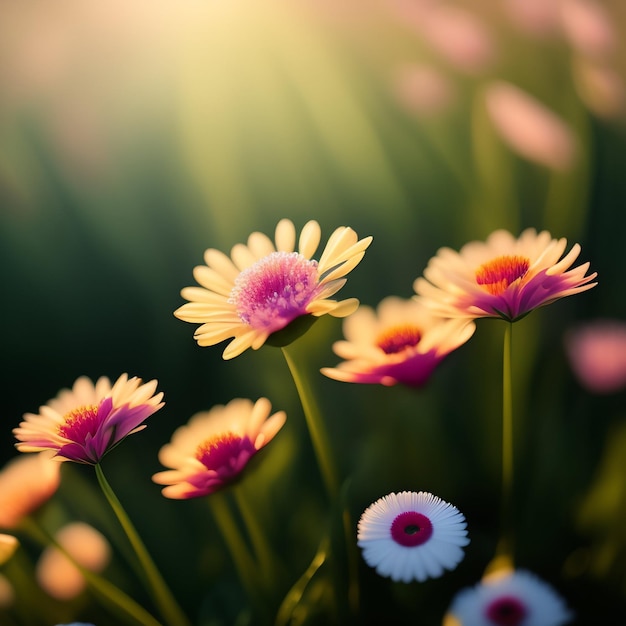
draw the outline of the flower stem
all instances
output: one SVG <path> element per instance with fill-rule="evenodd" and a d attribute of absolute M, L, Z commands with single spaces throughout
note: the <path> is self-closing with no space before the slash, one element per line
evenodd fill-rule
<path fill-rule="evenodd" d="M 513 534 L 512 530 L 513 524 L 512 504 L 514 472 L 513 415 L 512 382 L 512 332 L 513 322 L 507 322 L 505 327 L 503 351 L 503 375 L 502 440 L 502 533 L 498 551 L 501 556 L 506 556 L 513 560 Z"/>
<path fill-rule="evenodd" d="M 34 539 L 44 545 L 49 544 L 61 552 L 82 574 L 87 584 L 92 590 L 107 605 L 110 610 L 130 624 L 144 626 L 162 626 L 158 621 L 124 592 L 104 578 L 80 565 L 68 551 L 42 526 L 32 518 L 28 517 L 21 521 L 24 529 Z"/>
<path fill-rule="evenodd" d="M 303 409 L 312 444 L 329 497 L 333 500 L 338 496 L 339 490 L 337 474 L 333 459 L 328 435 L 309 382 L 297 366 L 288 346 L 284 346 L 282 350 L 297 390 Z"/>
<path fill-rule="evenodd" d="M 339 488 L 337 473 L 331 452 L 330 440 L 313 393 L 310 382 L 301 370 L 297 367 L 296 362 L 288 346 L 283 346 L 282 350 L 296 387 L 301 402 L 312 443 L 329 498 L 333 504 L 343 500 Z M 348 561 L 348 602 L 350 610 L 353 614 L 357 614 L 359 601 L 358 566 L 358 556 L 353 535 L 353 527 L 349 510 L 344 505 L 341 512 L 345 543 Z"/>
<path fill-rule="evenodd" d="M 101 488 L 123 529 L 137 557 L 139 566 L 138 572 L 145 583 L 152 596 L 155 603 L 170 626 L 189 626 L 189 622 L 174 598 L 171 592 L 149 554 L 139 535 L 104 475 L 100 463 L 95 465 L 96 475 Z"/>
<path fill-rule="evenodd" d="M 273 552 L 265 536 L 258 523 L 255 515 L 249 505 L 248 500 L 243 493 L 241 485 L 234 485 L 233 490 L 234 498 L 251 541 L 254 551 L 259 563 L 260 569 L 263 572 L 267 582 L 274 580 L 277 567 L 276 557 Z"/>
<path fill-rule="evenodd" d="M 229 509 L 224 493 L 216 492 L 211 495 L 209 500 L 215 520 L 231 555 L 241 582 L 250 598 L 254 603 L 258 603 L 258 591 L 256 585 L 256 578 L 257 570 L 255 564 L 246 547 L 245 542 L 238 531 L 236 523 Z"/>

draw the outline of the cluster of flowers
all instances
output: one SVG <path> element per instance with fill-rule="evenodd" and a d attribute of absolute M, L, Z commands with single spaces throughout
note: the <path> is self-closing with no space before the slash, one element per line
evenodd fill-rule
<path fill-rule="evenodd" d="M 587 275 L 589 263 L 570 269 L 580 252 L 578 243 L 563 257 L 568 242 L 528 228 L 518 239 L 502 229 L 491 234 L 485 242 L 470 242 L 458 252 L 443 247 L 430 261 L 423 276 L 414 281 L 414 298 L 387 297 L 375 311 L 353 299 L 337 301 L 330 298 L 344 286 L 347 274 L 359 264 L 373 238 L 359 239 L 352 228 L 335 229 L 318 261 L 313 259 L 321 238 L 320 226 L 312 220 L 302 228 L 296 252 L 296 230 L 291 220 L 279 221 L 273 240 L 258 231 L 232 249 L 230 257 L 214 248 L 205 252 L 205 265 L 194 268 L 194 277 L 200 286 L 184 288 L 182 295 L 188 301 L 174 313 L 184 321 L 200 324 L 194 336 L 200 346 L 211 346 L 232 338 L 223 353 L 224 360 L 235 357 L 249 348 L 258 349 L 270 339 L 276 345 L 286 345 L 308 328 L 308 323 L 325 314 L 346 318 L 343 328 L 345 340 L 334 343 L 333 350 L 344 361 L 334 368 L 323 368 L 322 373 L 338 381 L 423 386 L 441 360 L 472 337 L 476 318 L 491 317 L 514 322 L 539 307 L 594 287 L 595 273 Z M 15 432 L 19 452 L 53 454 L 55 459 L 98 466 L 103 457 L 128 436 L 144 428 L 146 419 L 164 406 L 162 391 L 157 393 L 157 381 L 146 382 L 123 375 L 112 384 L 105 376 L 94 383 L 83 376 L 34 414 L 28 412 Z M 195 415 L 175 431 L 169 443 L 160 449 L 159 459 L 167 469 L 152 476 L 166 498 L 185 499 L 210 495 L 237 480 L 251 459 L 276 436 L 287 419 L 284 411 L 273 412 L 269 399 L 236 399 Z M 365 510 L 358 523 L 357 541 L 365 561 L 381 575 L 400 582 L 423 581 L 455 568 L 464 556 L 463 547 L 469 543 L 465 518 L 457 508 L 431 493 L 406 491 L 385 495 Z M 566 623 L 572 615 L 552 588 L 527 571 L 511 569 L 484 578 L 477 587 L 460 591 L 450 606 L 449 616 L 461 625 L 556 625 Z M 27 485 L 29 495 L 14 498 L 14 523 L 49 499 L 58 484 L 58 473 L 50 472 L 50 479 Z"/>

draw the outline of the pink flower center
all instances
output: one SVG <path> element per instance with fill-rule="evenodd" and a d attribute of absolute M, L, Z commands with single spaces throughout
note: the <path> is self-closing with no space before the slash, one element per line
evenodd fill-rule
<path fill-rule="evenodd" d="M 475 272 L 476 282 L 485 287 L 487 291 L 493 295 L 500 295 L 514 282 L 524 276 L 530 267 L 530 261 L 528 258 L 516 255 L 513 256 L 505 255 L 496 258 L 480 266 Z"/>
<path fill-rule="evenodd" d="M 376 340 L 376 345 L 387 354 L 393 354 L 401 352 L 407 348 L 416 346 L 419 342 L 421 338 L 421 331 L 416 327 L 409 324 L 394 326 L 386 330 L 379 335 Z"/>
<path fill-rule="evenodd" d="M 64 422 L 58 428 L 58 435 L 76 443 L 84 443 L 89 436 L 94 436 L 100 423 L 98 415 L 98 405 L 85 405 L 72 410 L 64 415 Z"/>
<path fill-rule="evenodd" d="M 315 296 L 318 289 L 317 261 L 307 259 L 297 252 L 273 252 L 242 272 L 235 281 L 228 302 L 235 305 L 238 316 L 246 324 L 254 328 L 267 330 L 274 332 L 283 328 L 296 318 L 306 314 L 306 307 Z"/>
<path fill-rule="evenodd" d="M 227 467 L 238 461 L 243 453 L 247 459 L 257 452 L 249 437 L 241 437 L 231 432 L 227 432 L 218 435 L 207 440 L 197 447 L 195 457 L 208 469 L 217 471 L 222 468 Z"/>
<path fill-rule="evenodd" d="M 496 626 L 519 626 L 522 622 L 527 614 L 527 610 L 524 604 L 517 598 L 513 596 L 501 596 L 488 605 L 485 613 L 487 618 Z"/>
<path fill-rule="evenodd" d="M 423 514 L 413 511 L 407 511 L 398 515 L 393 521 L 391 527 L 391 535 L 392 539 L 402 546 L 409 547 L 413 547 L 421 545 L 430 539 L 433 529 L 431 521 Z"/>

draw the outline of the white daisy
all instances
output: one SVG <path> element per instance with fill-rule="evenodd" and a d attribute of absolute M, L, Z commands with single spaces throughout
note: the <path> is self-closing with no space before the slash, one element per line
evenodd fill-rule
<path fill-rule="evenodd" d="M 382 497 L 365 510 L 358 523 L 358 545 L 362 548 L 364 560 L 382 576 L 407 583 L 413 580 L 421 581 L 441 576 L 445 570 L 453 570 L 464 557 L 462 547 L 469 543 L 464 516 L 452 505 L 429 493 L 404 491 Z"/>

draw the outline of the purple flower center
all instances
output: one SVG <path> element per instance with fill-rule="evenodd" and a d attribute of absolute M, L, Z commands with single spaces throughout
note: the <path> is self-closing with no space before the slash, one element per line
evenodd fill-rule
<path fill-rule="evenodd" d="M 196 450 L 196 457 L 207 469 L 216 471 L 223 470 L 223 468 L 237 465 L 240 460 L 243 452 L 246 461 L 257 451 L 249 437 L 241 437 L 231 432 L 227 432 L 216 436 L 207 440 L 198 446 Z"/>
<path fill-rule="evenodd" d="M 416 327 L 409 324 L 405 324 L 392 327 L 382 332 L 376 339 L 376 345 L 387 354 L 393 354 L 401 352 L 407 348 L 416 346 L 419 342 L 422 336 L 420 330 Z"/>
<path fill-rule="evenodd" d="M 476 282 L 485 287 L 487 291 L 493 295 L 500 295 L 514 282 L 525 275 L 530 266 L 530 261 L 528 258 L 516 255 L 503 255 L 492 260 L 480 266 L 475 272 Z"/>
<path fill-rule="evenodd" d="M 527 610 L 525 606 L 517 597 L 511 596 L 501 596 L 489 604 L 486 609 L 485 615 L 495 626 L 519 626 L 527 615 Z"/>
<path fill-rule="evenodd" d="M 428 517 L 420 513 L 413 511 L 407 511 L 398 515 L 393 521 L 391 527 L 391 535 L 392 539 L 402 546 L 409 547 L 419 546 L 428 541 L 432 534 L 433 530 L 432 524 Z"/>
<path fill-rule="evenodd" d="M 237 313 L 242 322 L 254 328 L 267 330 L 274 332 L 283 328 L 296 318 L 306 314 L 306 307 L 315 296 L 318 288 L 318 261 L 307 259 L 297 252 L 273 252 L 243 271 L 236 279 L 228 301 L 236 306 Z"/>
<path fill-rule="evenodd" d="M 88 437 L 93 437 L 97 431 L 100 424 L 100 420 L 98 416 L 99 405 L 85 405 L 70 411 L 64 415 L 64 421 L 58 428 L 58 434 L 62 437 L 76 443 L 85 443 Z"/>

